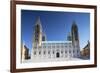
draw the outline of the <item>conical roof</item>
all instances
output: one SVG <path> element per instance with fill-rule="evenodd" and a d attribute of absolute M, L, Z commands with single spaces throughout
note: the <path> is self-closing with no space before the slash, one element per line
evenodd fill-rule
<path fill-rule="evenodd" d="M 39 15 L 36 19 L 36 21 L 35 25 L 40 25 L 38 26 L 42 27 L 41 24 L 41 23 Z"/>

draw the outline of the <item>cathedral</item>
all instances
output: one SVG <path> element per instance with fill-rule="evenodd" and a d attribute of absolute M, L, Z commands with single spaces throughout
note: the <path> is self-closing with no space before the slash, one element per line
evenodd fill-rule
<path fill-rule="evenodd" d="M 77 23 L 76 25 L 75 20 L 72 24 L 71 30 L 67 38 L 67 40 L 63 41 L 47 41 L 46 37 L 47 38 L 45 33 L 43 32 L 42 25 L 40 19 L 40 18 L 39 16 L 36 20 L 34 27 L 33 35 L 33 39 L 32 48 L 30 59 L 32 62 L 46 62 L 51 61 L 49 62 L 54 61 L 64 61 L 71 60 L 73 58 L 79 58 L 80 56 L 80 50 L 79 37 Z"/>

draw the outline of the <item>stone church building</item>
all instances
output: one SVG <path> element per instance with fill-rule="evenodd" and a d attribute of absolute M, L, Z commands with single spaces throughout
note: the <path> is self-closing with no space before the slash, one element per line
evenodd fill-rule
<path fill-rule="evenodd" d="M 43 31 L 42 26 L 40 19 L 40 17 L 38 17 L 35 23 L 34 27 L 33 36 L 34 34 L 33 39 L 32 48 L 31 55 L 30 57 L 32 62 L 39 62 L 54 61 L 64 61 L 71 60 L 73 58 L 79 58 L 80 56 L 80 50 L 79 37 L 77 24 L 74 22 L 72 24 L 71 30 L 69 36 L 68 34 L 67 40 L 63 41 L 50 41 L 46 40 L 46 35 Z"/>

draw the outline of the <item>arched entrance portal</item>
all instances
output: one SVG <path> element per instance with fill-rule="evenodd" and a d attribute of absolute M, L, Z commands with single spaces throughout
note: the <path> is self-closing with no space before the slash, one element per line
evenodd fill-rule
<path fill-rule="evenodd" d="M 61 57 L 60 56 L 59 52 L 57 52 L 56 55 L 57 58 Z"/>

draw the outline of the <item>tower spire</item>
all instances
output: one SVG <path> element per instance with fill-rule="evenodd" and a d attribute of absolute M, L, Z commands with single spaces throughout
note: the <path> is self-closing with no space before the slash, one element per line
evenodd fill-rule
<path fill-rule="evenodd" d="M 42 41 L 46 41 L 46 35 L 43 31 L 42 36 Z"/>
<path fill-rule="evenodd" d="M 36 25 L 34 26 L 39 25 L 42 30 L 41 20 L 40 22 L 40 16 L 37 16 L 35 24 Z"/>
<path fill-rule="evenodd" d="M 72 42 L 77 41 L 79 41 L 78 28 L 75 21 L 73 21 L 71 30 L 72 34 Z M 74 46 L 74 43 L 73 44 Z"/>
<path fill-rule="evenodd" d="M 39 15 L 36 19 L 35 26 L 34 30 L 35 29 L 34 31 L 33 44 L 34 47 L 40 47 L 41 46 L 42 38 L 42 27 L 40 19 Z"/>
<path fill-rule="evenodd" d="M 80 50 L 79 39 L 78 28 L 75 21 L 73 21 L 71 31 L 72 37 L 72 41 L 73 49 L 77 50 L 76 51 L 74 56 L 77 57 L 81 56 L 80 55 Z"/>
<path fill-rule="evenodd" d="M 71 34 L 71 32 L 69 32 L 67 38 L 68 41 L 72 41 Z"/>

